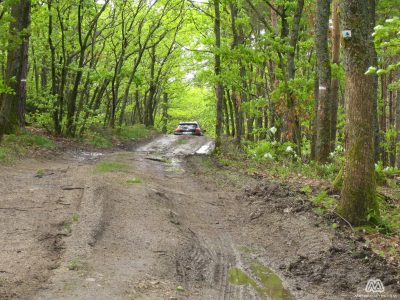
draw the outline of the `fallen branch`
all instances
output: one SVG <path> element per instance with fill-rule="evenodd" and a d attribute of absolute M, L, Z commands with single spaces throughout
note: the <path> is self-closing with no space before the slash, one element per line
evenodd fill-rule
<path fill-rule="evenodd" d="M 350 222 L 343 217 L 338 213 L 334 211 L 332 212 L 337 215 L 339 217 L 345 222 L 347 223 L 353 232 L 355 232 L 355 231 Z"/>
<path fill-rule="evenodd" d="M 71 190 L 84 190 L 84 187 L 62 187 L 62 190 L 70 191 Z"/>

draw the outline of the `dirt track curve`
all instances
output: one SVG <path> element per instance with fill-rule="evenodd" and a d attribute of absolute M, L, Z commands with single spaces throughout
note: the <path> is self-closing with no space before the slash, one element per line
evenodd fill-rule
<path fill-rule="evenodd" d="M 386 296 L 395 298 L 399 296 L 399 273 L 371 253 L 357 237 L 348 238 L 326 225 L 326 220 L 314 214 L 311 206 L 301 194 L 282 184 L 237 177 L 233 174 L 217 172 L 217 168 L 200 156 L 212 149 L 212 142 L 206 137 L 176 136 L 162 136 L 134 150 L 104 155 L 94 153 L 68 152 L 63 157 L 49 160 L 27 160 L 12 167 L 1 167 L 0 226 L 1 253 L 0 258 L 0 299 L 226 299 L 352 299 L 365 293 L 365 285 L 369 278 L 381 278 L 386 288 Z M 118 168 L 104 173 L 98 167 L 101 162 Z"/>

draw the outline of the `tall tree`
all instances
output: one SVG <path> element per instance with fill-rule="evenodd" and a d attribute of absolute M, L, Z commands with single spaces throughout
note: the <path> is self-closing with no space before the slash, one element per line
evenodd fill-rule
<path fill-rule="evenodd" d="M 216 79 L 215 89 L 216 91 L 216 141 L 215 146 L 217 150 L 220 148 L 221 144 L 222 127 L 223 119 L 223 87 L 220 76 L 221 76 L 221 56 L 220 52 L 221 48 L 221 25 L 220 4 L 219 0 L 214 0 L 214 6 L 215 18 L 214 23 L 215 45 L 215 55 L 214 53 L 215 60 L 215 64 L 214 68 Z"/>
<path fill-rule="evenodd" d="M 24 128 L 25 124 L 26 85 L 28 69 L 28 52 L 29 36 L 28 29 L 30 22 L 30 13 L 31 5 L 30 0 L 20 0 L 15 2 L 11 6 L 11 15 L 13 19 L 10 23 L 9 36 L 9 48 L 7 54 L 7 64 L 5 78 L 5 84 L 13 90 L 13 93 L 4 93 L 0 95 L 0 101 L 1 105 L 0 112 L 0 139 L 3 134 L 14 133 L 18 128 Z"/>
<path fill-rule="evenodd" d="M 338 71 L 340 62 L 340 27 L 339 4 L 339 0 L 333 0 L 332 9 L 332 63 Z M 331 106 L 330 131 L 331 151 L 334 151 L 336 141 L 337 131 L 337 115 L 339 99 L 339 78 L 332 78 L 331 87 Z"/>
<path fill-rule="evenodd" d="M 374 107 L 373 90 L 373 77 L 365 73 L 373 62 L 373 43 L 370 28 L 371 7 L 367 1 L 361 0 L 342 0 L 341 5 L 342 30 L 349 30 L 352 34 L 343 40 L 344 52 L 344 61 L 346 74 L 345 87 L 346 94 L 345 98 L 346 114 L 346 131 L 347 137 L 342 195 L 339 208 L 344 218 L 357 225 L 367 222 L 367 216 L 371 211 L 377 211 L 374 159 L 374 140 L 373 111 Z"/>
<path fill-rule="evenodd" d="M 315 29 L 316 35 L 315 39 L 316 43 L 317 63 L 318 83 L 319 81 L 318 96 L 317 122 L 316 130 L 317 128 L 316 151 L 316 159 L 318 162 L 325 163 L 329 159 L 331 136 L 330 138 L 331 116 L 331 71 L 329 54 L 328 43 L 329 15 L 330 17 L 330 0 L 317 0 L 316 21 L 316 25 Z"/>

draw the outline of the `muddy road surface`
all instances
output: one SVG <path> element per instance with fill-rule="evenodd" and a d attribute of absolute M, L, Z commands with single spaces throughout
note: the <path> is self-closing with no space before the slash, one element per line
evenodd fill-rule
<path fill-rule="evenodd" d="M 213 143 L 206 137 L 184 136 L 161 136 L 135 149 L 105 155 L 78 151 L 67 151 L 63 156 L 45 160 L 25 160 L 12 167 L 1 167 L 0 226 L 1 251 L 0 258 L 0 299 L 240 299 L 354 299 L 359 296 L 376 296 L 364 290 L 369 279 L 379 279 L 385 287 L 384 297 L 399 298 L 399 276 L 397 271 L 371 252 L 360 237 L 330 227 L 332 220 L 316 215 L 307 199 L 294 188 L 280 183 L 263 181 L 226 172 L 205 155 L 212 149 Z"/>

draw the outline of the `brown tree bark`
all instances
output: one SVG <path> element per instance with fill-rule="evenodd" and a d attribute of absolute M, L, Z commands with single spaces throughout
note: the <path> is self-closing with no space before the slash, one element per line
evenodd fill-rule
<path fill-rule="evenodd" d="M 333 0 L 332 9 L 332 64 L 339 66 L 340 64 L 340 28 L 339 5 L 339 0 Z M 339 79 L 333 78 L 331 84 L 331 101 L 330 124 L 330 135 L 331 151 L 334 151 L 336 142 L 337 128 L 337 115 L 339 99 Z"/>
<path fill-rule="evenodd" d="M 5 134 L 13 133 L 20 128 L 25 128 L 25 113 L 26 91 L 26 87 L 28 68 L 28 53 L 29 35 L 27 31 L 30 23 L 30 14 L 31 4 L 30 0 L 21 0 L 11 4 L 11 15 L 14 21 L 10 22 L 9 35 L 9 48 L 7 54 L 7 63 L 5 75 L 5 84 L 13 89 L 14 93 L 10 94 L 4 93 L 0 95 L 0 139 Z M 17 43 L 15 42 L 17 36 Z"/>
<path fill-rule="evenodd" d="M 365 0 L 342 0 L 341 5 L 341 18 L 343 30 L 351 30 L 351 37 L 344 39 L 344 58 L 346 74 L 345 88 L 346 92 L 345 104 L 346 108 L 346 128 L 347 140 L 341 200 L 338 209 L 344 218 L 353 224 L 358 225 L 366 223 L 368 215 L 371 211 L 378 212 L 378 206 L 376 200 L 375 171 L 374 164 L 373 99 L 373 77 L 365 74 L 366 70 L 371 66 L 373 55 L 373 43 L 369 28 L 370 5 Z"/>
<path fill-rule="evenodd" d="M 400 168 L 400 90 L 397 90 L 396 93 L 396 108 L 395 119 L 396 139 L 396 167 L 399 168 Z"/>
<path fill-rule="evenodd" d="M 298 40 L 299 39 L 300 23 L 303 12 L 304 4 L 304 0 L 298 0 L 296 9 L 295 13 L 293 17 L 293 23 L 292 27 L 290 31 L 290 49 L 287 54 L 287 84 L 295 78 L 295 57 Z M 294 98 L 294 94 L 290 90 L 288 85 L 287 88 L 287 111 L 286 122 L 287 130 L 286 134 L 288 139 L 298 146 L 296 148 L 297 153 L 301 155 L 301 131 L 300 120 L 298 115 L 296 111 L 296 99 Z M 283 18 L 282 32 L 286 31 L 285 27 L 287 27 L 287 19 Z"/>
<path fill-rule="evenodd" d="M 328 160 L 331 147 L 331 138 L 330 134 L 331 124 L 331 71 L 328 44 L 328 34 L 330 10 L 330 0 L 317 0 L 316 23 L 315 31 L 316 35 L 315 39 L 316 43 L 317 63 L 317 69 L 319 86 L 318 91 L 318 103 L 316 129 L 316 139 L 315 150 L 316 160 L 321 163 L 326 163 Z"/>

